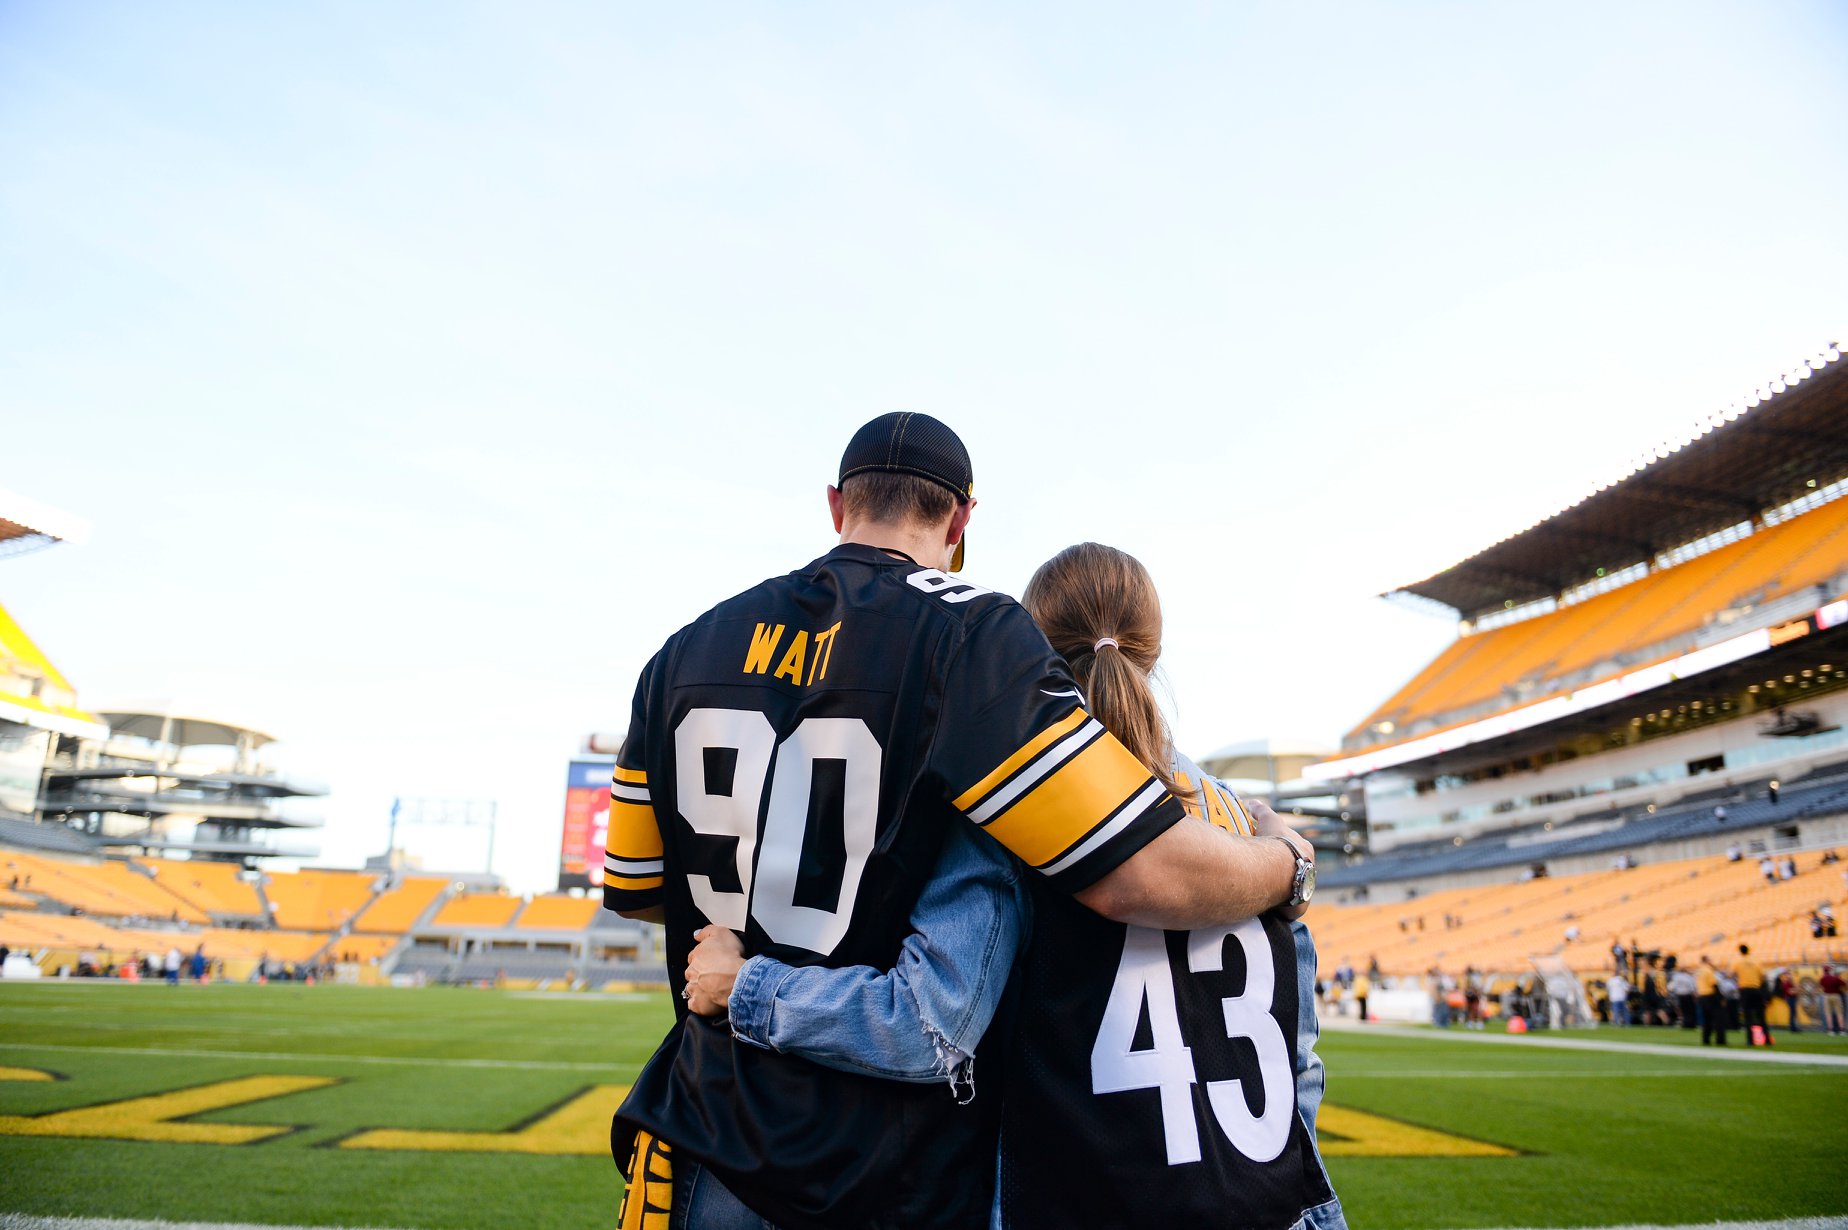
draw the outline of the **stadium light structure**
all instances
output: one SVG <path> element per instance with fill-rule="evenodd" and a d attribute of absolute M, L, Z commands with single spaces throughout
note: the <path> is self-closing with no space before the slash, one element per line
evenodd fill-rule
<path fill-rule="evenodd" d="M 400 823 L 414 826 L 476 828 L 486 827 L 487 845 L 484 872 L 491 876 L 497 826 L 498 804 L 496 800 L 480 800 L 416 797 L 394 797 L 391 808 L 386 855 L 386 868 L 393 871 L 392 860 L 397 850 L 396 835 Z"/>

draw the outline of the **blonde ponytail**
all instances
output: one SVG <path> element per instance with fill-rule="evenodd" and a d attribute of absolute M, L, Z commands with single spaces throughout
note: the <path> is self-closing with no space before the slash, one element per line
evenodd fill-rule
<path fill-rule="evenodd" d="M 1092 713 L 1169 791 L 1179 793 L 1173 773 L 1171 736 L 1148 679 L 1161 653 L 1161 616 L 1158 596 L 1146 569 L 1128 553 L 1096 543 L 1082 543 L 1060 552 L 1034 572 L 1021 601 L 1071 668 Z"/>

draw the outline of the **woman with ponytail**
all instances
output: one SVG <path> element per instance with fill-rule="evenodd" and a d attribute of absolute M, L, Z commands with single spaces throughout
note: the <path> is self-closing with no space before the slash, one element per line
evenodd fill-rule
<path fill-rule="evenodd" d="M 1111 921 L 1027 875 L 993 843 L 951 834 L 940 865 L 957 864 L 956 892 L 925 897 L 912 917 L 913 933 L 893 970 L 793 968 L 759 955 L 744 963 L 731 932 L 703 929 L 689 972 L 722 970 L 720 998 L 693 1007 L 711 1016 L 729 1012 L 735 1037 L 836 1067 L 905 1080 L 947 1079 L 958 1096 L 974 1099 L 974 1053 L 1003 1070 L 994 1225 L 1005 1230 L 1156 1225 L 1187 1220 L 1268 1230 L 1346 1230 L 1344 1217 L 1316 1150 L 1313 1121 L 1323 1093 L 1314 1004 L 1315 952 L 1297 906 L 1229 927 L 1167 932 Z M 1066 662 L 1090 713 L 1202 821 L 1246 836 L 1292 837 L 1267 805 L 1244 800 L 1175 751 L 1151 682 L 1163 642 L 1161 608 L 1153 582 L 1140 562 L 1116 548 L 1085 542 L 1060 552 L 1034 572 L 1021 601 Z M 985 1038 L 1005 978 L 1008 998 Z M 992 1092 L 970 1110 L 992 1115 Z"/>

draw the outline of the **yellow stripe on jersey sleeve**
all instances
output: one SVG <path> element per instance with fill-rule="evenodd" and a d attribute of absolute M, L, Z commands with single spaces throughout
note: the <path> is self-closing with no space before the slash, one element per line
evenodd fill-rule
<path fill-rule="evenodd" d="M 615 781 L 643 785 L 647 784 L 647 774 L 641 769 L 629 769 L 618 766 L 614 768 L 613 776 Z"/>
<path fill-rule="evenodd" d="M 1094 829 L 1153 779 L 1151 774 L 1120 742 L 1104 733 L 1058 767 L 986 826 L 986 831 L 1030 865 L 1041 867 L 1053 862 L 1078 845 Z"/>
<path fill-rule="evenodd" d="M 1002 782 L 1058 739 L 1076 728 L 1089 717 L 1081 707 L 1064 718 L 1039 733 L 953 802 L 958 810 L 966 812 Z"/>
<path fill-rule="evenodd" d="M 664 848 L 661 834 L 651 806 L 612 798 L 608 825 L 607 854 L 614 858 L 626 860 L 657 860 L 663 857 Z"/>

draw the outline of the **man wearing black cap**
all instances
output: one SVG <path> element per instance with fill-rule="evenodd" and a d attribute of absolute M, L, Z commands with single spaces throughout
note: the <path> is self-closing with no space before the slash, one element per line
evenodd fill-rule
<path fill-rule="evenodd" d="M 972 822 L 1052 884 L 1111 919 L 1175 929 L 1234 922 L 1306 897 L 1311 853 L 1301 841 L 1239 838 L 1207 825 L 1176 825 L 1185 812 L 1139 762 L 1082 709 L 1077 687 L 1034 623 L 1013 600 L 955 578 L 975 500 L 968 452 L 948 427 L 924 414 L 889 414 L 864 425 L 849 443 L 828 502 L 841 544 L 816 561 L 725 601 L 674 635 L 644 669 L 614 776 L 605 877 L 606 907 L 666 922 L 670 984 L 681 1000 L 694 932 L 711 923 L 740 933 L 745 951 L 800 965 L 889 967 L 910 930 L 908 920 L 951 828 Z M 749 1208 L 784 1227 L 986 1226 L 992 1196 L 997 1078 L 987 1071 L 981 1096 L 958 1102 L 943 1089 L 842 1072 L 736 1042 L 725 1026 L 691 1014 L 676 1000 L 676 1021 L 616 1117 L 611 1146 L 630 1179 L 621 1226 L 720 1225 Z"/>

